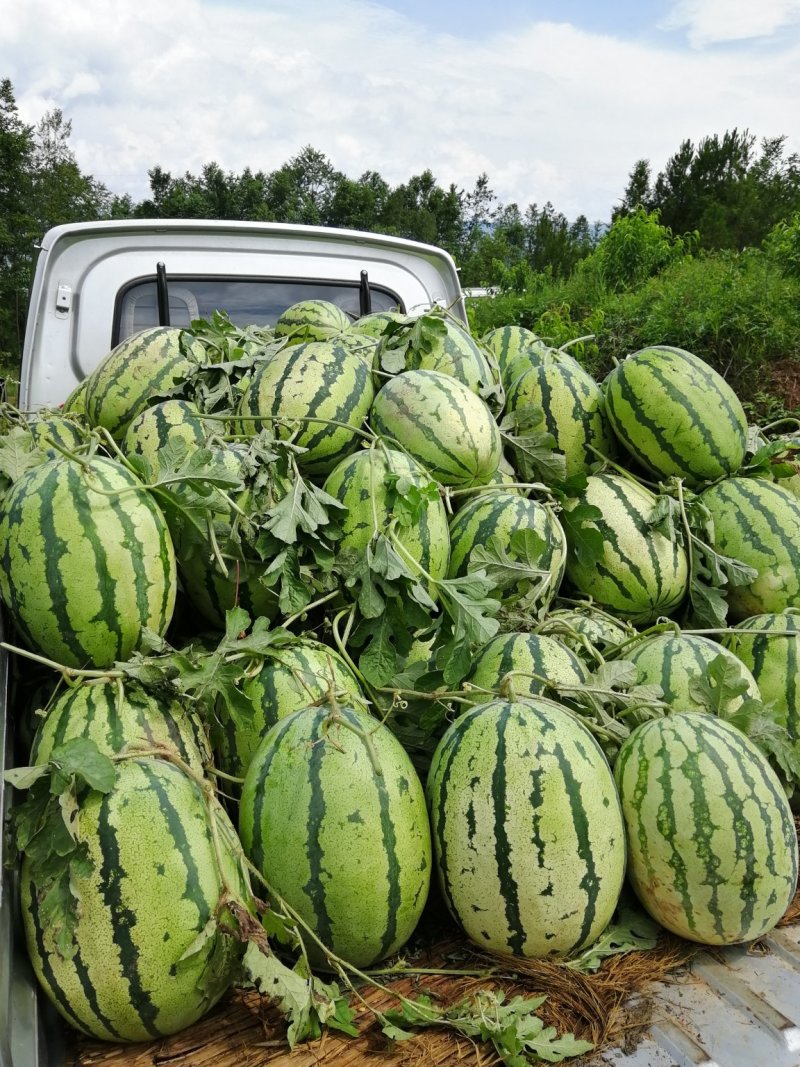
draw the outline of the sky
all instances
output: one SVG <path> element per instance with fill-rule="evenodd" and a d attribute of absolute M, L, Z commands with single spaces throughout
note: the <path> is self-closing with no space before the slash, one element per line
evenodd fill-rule
<path fill-rule="evenodd" d="M 57 106 L 72 123 L 71 146 L 82 169 L 118 193 L 144 199 L 149 189 L 147 170 L 157 164 L 173 174 L 196 173 L 211 160 L 227 171 L 274 170 L 310 143 L 352 179 L 371 168 L 395 185 L 429 167 L 440 184 L 470 191 L 483 171 L 501 203 L 551 203 L 570 218 L 608 221 L 637 159 L 649 159 L 656 174 L 683 142 L 738 127 L 761 138 L 787 135 L 787 150 L 800 152 L 800 0 L 625 0 L 612 4 L 588 0 L 459 0 L 115 0 L 0 0 L 0 76 L 11 80 L 22 120 L 33 123 Z"/>

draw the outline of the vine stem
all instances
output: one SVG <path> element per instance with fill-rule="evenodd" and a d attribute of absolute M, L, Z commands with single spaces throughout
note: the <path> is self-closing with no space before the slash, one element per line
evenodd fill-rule
<path fill-rule="evenodd" d="M 330 601 L 339 595 L 339 590 L 335 590 L 311 602 L 299 611 L 288 617 L 283 621 L 282 626 L 287 629 L 295 622 L 307 615 L 310 611 Z"/>
<path fill-rule="evenodd" d="M 53 660 L 6 642 L 0 640 L 0 648 L 50 668 L 62 674 L 67 682 L 71 678 L 107 679 L 111 680 L 125 678 L 124 672 L 105 669 L 84 669 L 68 667 Z"/>

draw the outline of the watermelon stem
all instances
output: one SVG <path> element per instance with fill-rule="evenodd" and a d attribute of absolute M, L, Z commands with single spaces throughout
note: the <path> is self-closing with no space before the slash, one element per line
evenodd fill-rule
<path fill-rule="evenodd" d="M 339 590 L 337 589 L 313 601 L 297 612 L 287 617 L 281 625 L 285 628 L 289 628 L 292 624 L 298 620 L 304 621 L 310 611 L 333 599 L 339 595 Z"/>
<path fill-rule="evenodd" d="M 75 681 L 82 678 L 93 679 L 106 679 L 111 680 L 125 678 L 124 672 L 107 669 L 84 669 L 68 667 L 55 661 L 28 650 L 0 640 L 0 648 L 48 667 L 60 673 L 67 684 L 71 684 Z"/>

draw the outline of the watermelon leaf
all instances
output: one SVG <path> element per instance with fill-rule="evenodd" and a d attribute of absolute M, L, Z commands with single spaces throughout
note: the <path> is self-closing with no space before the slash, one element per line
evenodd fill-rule
<path fill-rule="evenodd" d="M 35 446 L 34 440 L 30 431 L 21 426 L 15 426 L 0 436 L 0 490 L 4 490 L 29 470 L 42 464 L 47 458 L 45 451 Z"/>
<path fill-rule="evenodd" d="M 568 961 L 565 965 L 574 970 L 585 972 L 595 972 L 605 959 L 613 955 L 633 951 L 648 951 L 656 948 L 661 932 L 660 926 L 641 909 L 629 894 L 624 894 L 610 923 L 598 940 L 591 945 L 578 956 Z"/>
<path fill-rule="evenodd" d="M 88 789 L 105 794 L 113 788 L 116 777 L 115 764 L 88 739 L 75 738 L 54 749 L 48 762 L 35 775 L 26 768 L 6 773 L 5 777 L 18 788 L 29 787 L 25 800 L 12 809 L 11 820 L 12 842 L 18 853 L 26 855 L 30 862 L 30 874 L 40 900 L 40 915 L 42 923 L 52 930 L 58 952 L 66 959 L 73 958 L 78 948 L 75 936 L 78 918 L 79 899 L 74 889 L 75 879 L 90 874 L 93 869 L 85 842 L 80 840 L 77 822 L 81 803 Z"/>
<path fill-rule="evenodd" d="M 357 1031 L 352 1024 L 354 1014 L 335 983 L 324 983 L 314 976 L 304 975 L 302 962 L 292 969 L 278 959 L 268 948 L 250 941 L 244 953 L 243 966 L 245 973 L 258 991 L 275 1002 L 289 1022 L 287 1039 L 292 1049 L 301 1041 L 320 1037 L 325 1022 L 356 1037 Z"/>
<path fill-rule="evenodd" d="M 689 681 L 689 689 L 692 697 L 702 704 L 710 713 L 722 718 L 730 720 L 732 711 L 736 710 L 741 711 L 744 706 L 742 699 L 748 691 L 748 682 L 735 662 L 729 657 L 719 653 L 708 665 L 704 672 L 694 674 Z M 751 704 L 754 710 L 761 708 L 761 702 L 751 697 L 746 703 Z"/>
<path fill-rule="evenodd" d="M 602 533 L 595 524 L 602 519 L 602 512 L 595 505 L 580 503 L 571 508 L 566 508 L 559 513 L 559 520 L 566 536 L 569 550 L 581 566 L 590 566 L 602 559 L 606 542 Z"/>
<path fill-rule="evenodd" d="M 539 405 L 526 405 L 505 415 L 500 424 L 501 434 L 513 451 L 515 459 L 514 465 L 525 481 L 533 481 L 540 477 L 547 484 L 561 485 L 566 479 L 566 456 L 556 450 L 556 439 L 547 429 L 544 410 Z"/>
<path fill-rule="evenodd" d="M 486 545 L 476 545 L 470 555 L 469 570 L 483 570 L 491 582 L 493 590 L 504 592 L 504 606 L 508 607 L 516 603 L 534 604 L 543 599 L 547 587 L 553 580 L 553 575 L 539 564 L 548 547 L 544 539 L 532 529 L 514 531 L 507 546 L 504 539 L 495 534 L 489 538 Z"/>
<path fill-rule="evenodd" d="M 542 996 L 536 997 L 516 996 L 507 1001 L 502 990 L 482 990 L 444 1010 L 434 1006 L 429 996 L 421 996 L 413 1000 L 404 997 L 401 1010 L 385 1012 L 381 1021 L 384 1033 L 399 1040 L 407 1039 L 409 1027 L 445 1027 L 465 1037 L 490 1042 L 501 1061 L 509 1067 L 529 1067 L 531 1062 L 541 1061 L 555 1063 L 593 1050 L 593 1043 L 577 1039 L 570 1033 L 559 1036 L 554 1027 L 546 1026 L 536 1012 L 546 998 Z"/>

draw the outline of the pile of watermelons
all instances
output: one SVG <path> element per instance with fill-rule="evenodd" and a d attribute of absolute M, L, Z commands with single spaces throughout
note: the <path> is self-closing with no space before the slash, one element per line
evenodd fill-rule
<path fill-rule="evenodd" d="M 244 975 L 283 1004 L 297 1036 L 316 1032 L 309 1019 L 352 1027 L 340 987 L 313 974 L 354 975 L 399 951 L 420 921 L 433 876 L 453 917 L 476 946 L 510 956 L 568 959 L 594 942 L 612 920 L 626 877 L 644 907 L 663 927 L 693 941 L 721 946 L 756 939 L 778 923 L 796 890 L 798 853 L 791 803 L 800 776 L 800 512 L 793 426 L 749 429 L 740 402 L 719 374 L 688 352 L 661 345 L 631 354 L 598 385 L 571 354 L 513 325 L 476 340 L 447 313 L 369 315 L 352 323 L 335 306 L 314 300 L 290 308 L 273 328 L 237 328 L 221 313 L 189 330 L 153 327 L 122 341 L 57 412 L 4 412 L 0 449 L 0 590 L 20 646 L 14 721 L 31 735 L 30 766 L 8 775 L 20 792 L 13 823 L 25 933 L 36 975 L 64 1018 L 84 1033 L 119 1042 L 152 1039 L 192 1024 Z"/>

